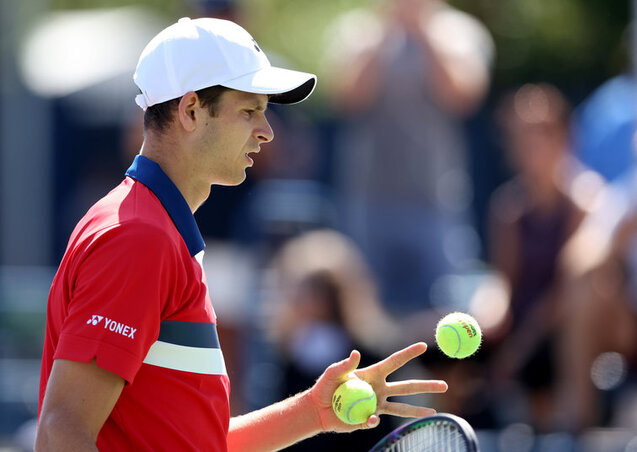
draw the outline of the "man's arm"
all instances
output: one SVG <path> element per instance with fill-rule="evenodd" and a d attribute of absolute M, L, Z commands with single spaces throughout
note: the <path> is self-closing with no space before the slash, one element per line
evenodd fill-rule
<path fill-rule="evenodd" d="M 405 417 L 422 417 L 435 413 L 434 409 L 389 401 L 388 397 L 427 393 L 446 392 L 447 386 L 443 381 L 414 380 L 387 383 L 386 377 L 426 350 L 425 343 L 414 344 L 367 368 L 357 369 L 360 359 L 360 353 L 355 351 L 346 359 L 332 365 L 324 372 L 311 389 L 283 401 L 240 417 L 231 419 L 228 443 L 229 451 L 267 451 L 278 450 L 323 431 L 348 432 L 364 428 L 372 428 L 379 425 L 379 414 L 388 414 Z M 332 410 L 331 404 L 332 396 L 337 387 L 349 377 L 359 378 L 371 384 L 376 393 L 378 401 L 377 411 L 363 425 L 348 425 L 340 421 Z"/>
<path fill-rule="evenodd" d="M 118 399 L 124 386 L 124 380 L 116 374 L 98 367 L 95 361 L 87 363 L 58 359 L 54 362 L 48 383 L 38 424 L 35 449 L 37 452 L 46 451 L 97 451 L 96 442 L 98 434 Z"/>
<path fill-rule="evenodd" d="M 383 68 L 386 64 L 387 54 L 383 50 L 388 43 L 391 36 L 387 27 L 380 23 L 372 16 L 366 13 L 359 13 L 355 15 L 350 14 L 339 26 L 339 30 L 347 30 L 351 33 L 352 27 L 365 27 L 365 32 L 360 38 L 354 41 L 340 37 L 344 32 L 336 33 L 339 37 L 331 47 L 331 53 L 328 58 L 333 69 L 330 82 L 332 86 L 330 94 L 335 106 L 344 113 L 355 114 L 367 109 L 374 101 L 382 88 L 383 80 Z"/>

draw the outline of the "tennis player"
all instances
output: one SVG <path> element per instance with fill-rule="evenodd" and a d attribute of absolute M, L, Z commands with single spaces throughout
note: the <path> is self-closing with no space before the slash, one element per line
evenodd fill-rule
<path fill-rule="evenodd" d="M 277 450 L 323 431 L 349 431 L 377 426 L 380 414 L 423 416 L 433 413 L 429 408 L 387 401 L 389 396 L 446 391 L 445 382 L 417 380 L 387 383 L 385 377 L 427 349 L 423 343 L 415 344 L 370 367 L 357 370 L 361 354 L 354 350 L 348 358 L 330 366 L 310 389 L 274 405 L 230 420 L 229 410 L 229 382 L 216 329 L 217 322 L 201 265 L 204 243 L 192 214 L 209 196 L 211 185 L 240 185 L 261 144 L 273 140 L 273 132 L 264 114 L 269 102 L 288 104 L 302 101 L 314 91 L 315 75 L 273 67 L 254 39 L 240 26 L 220 19 L 183 19 L 160 32 L 143 50 L 133 79 L 141 90 L 135 101 L 144 111 L 144 143 L 122 183 L 94 205 L 75 228 L 50 290 L 41 377 L 39 419 L 36 443 L 37 451 L 176 451 Z M 341 423 L 331 411 L 331 396 L 338 385 L 351 373 L 373 384 L 379 400 L 379 410 L 363 425 L 351 426 Z"/>

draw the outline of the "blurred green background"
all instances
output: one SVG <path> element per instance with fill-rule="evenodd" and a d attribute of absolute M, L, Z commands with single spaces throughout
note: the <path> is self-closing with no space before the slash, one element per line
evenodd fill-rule
<path fill-rule="evenodd" d="M 496 43 L 497 57 L 494 69 L 493 91 L 530 81 L 540 80 L 555 83 L 576 98 L 582 97 L 602 81 L 626 68 L 629 64 L 627 26 L 631 19 L 631 4 L 626 0 L 600 1 L 596 0 L 453 0 L 448 2 L 480 18 L 491 32 Z M 321 64 L 328 26 L 337 15 L 347 10 L 375 3 L 368 0 L 242 0 L 246 14 L 246 25 L 262 45 L 284 55 L 306 71 L 323 72 Z M 134 5 L 150 7 L 162 13 L 169 19 L 183 15 L 190 2 L 186 0 L 142 0 L 134 2 L 125 0 L 50 0 L 50 10 L 117 7 Z M 24 20 L 28 23 L 30 10 L 29 2 L 20 2 Z"/>

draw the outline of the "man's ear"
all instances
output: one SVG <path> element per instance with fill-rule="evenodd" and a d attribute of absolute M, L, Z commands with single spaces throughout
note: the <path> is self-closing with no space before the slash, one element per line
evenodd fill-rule
<path fill-rule="evenodd" d="M 186 131 L 191 132 L 195 130 L 197 125 L 197 114 L 199 113 L 200 105 L 198 96 L 195 92 L 191 91 L 181 97 L 178 107 L 178 118 L 181 125 Z"/>

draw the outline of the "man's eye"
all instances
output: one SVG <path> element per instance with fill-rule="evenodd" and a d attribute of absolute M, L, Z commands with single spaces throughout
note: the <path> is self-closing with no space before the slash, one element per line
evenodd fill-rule
<path fill-rule="evenodd" d="M 254 110 L 244 110 L 244 112 L 247 116 L 248 117 L 252 117 L 253 113 L 254 115 Z"/>

